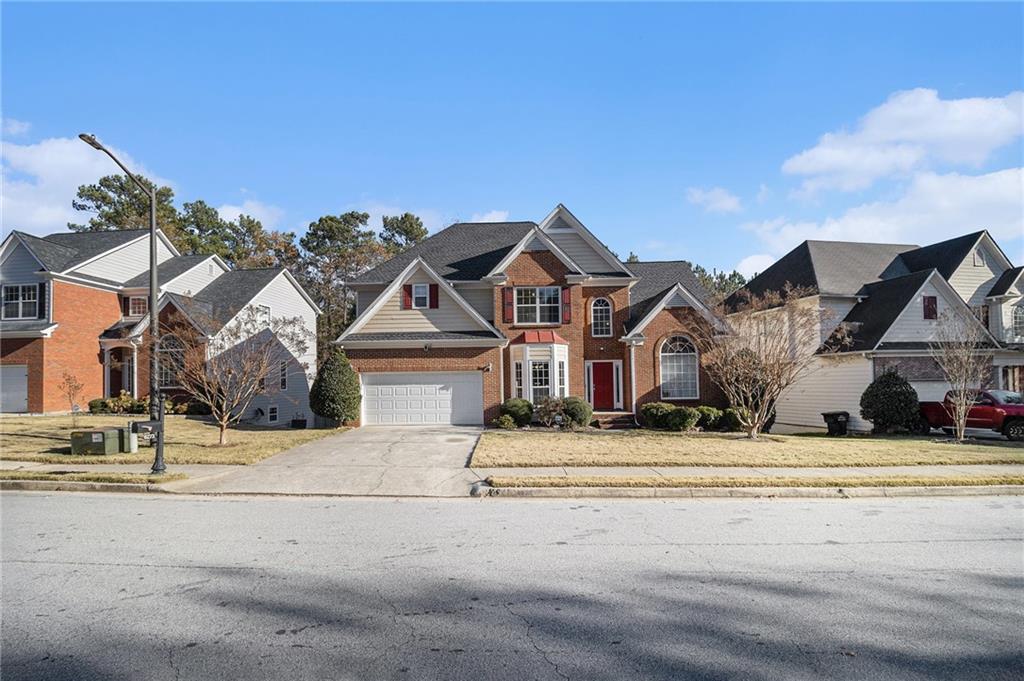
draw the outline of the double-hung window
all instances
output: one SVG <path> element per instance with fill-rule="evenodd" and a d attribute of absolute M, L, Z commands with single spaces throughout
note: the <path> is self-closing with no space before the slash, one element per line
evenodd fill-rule
<path fill-rule="evenodd" d="M 3 285 L 3 296 L 2 319 L 35 319 L 38 315 L 38 287 L 35 283 L 28 285 Z"/>
<path fill-rule="evenodd" d="M 134 317 L 140 317 L 145 315 L 148 310 L 148 298 L 145 296 L 131 296 L 129 299 L 129 316 Z"/>
<path fill-rule="evenodd" d="M 558 361 L 558 397 L 567 397 L 566 384 L 566 365 L 565 361 Z"/>
<path fill-rule="evenodd" d="M 561 320 L 561 289 L 557 287 L 528 287 L 528 288 L 515 288 L 515 324 L 558 324 Z"/>
<path fill-rule="evenodd" d="M 531 371 L 531 385 L 532 401 L 536 402 L 543 398 L 551 395 L 551 390 L 550 363 L 545 361 L 534 361 L 530 363 Z"/>
<path fill-rule="evenodd" d="M 523 362 L 517 361 L 514 366 L 514 371 L 515 397 L 519 398 L 523 398 Z"/>
<path fill-rule="evenodd" d="M 412 287 L 412 305 L 413 309 L 424 309 L 429 308 L 429 284 L 414 284 Z"/>

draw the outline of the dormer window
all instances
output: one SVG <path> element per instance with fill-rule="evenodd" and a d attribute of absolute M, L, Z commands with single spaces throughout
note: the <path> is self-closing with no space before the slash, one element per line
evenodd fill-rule
<path fill-rule="evenodd" d="M 140 317 L 145 315 L 148 310 L 148 298 L 145 296 L 132 296 L 129 298 L 128 311 L 130 317 Z"/>
<path fill-rule="evenodd" d="M 412 305 L 413 309 L 425 309 L 429 308 L 429 284 L 413 284 L 412 289 Z"/>

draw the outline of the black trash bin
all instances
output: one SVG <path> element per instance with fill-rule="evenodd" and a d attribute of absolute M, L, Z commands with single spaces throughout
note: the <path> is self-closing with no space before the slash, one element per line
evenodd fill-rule
<path fill-rule="evenodd" d="M 827 426 L 828 435 L 834 437 L 847 435 L 847 429 L 849 418 L 849 413 L 845 411 L 823 412 L 821 413 Z"/>

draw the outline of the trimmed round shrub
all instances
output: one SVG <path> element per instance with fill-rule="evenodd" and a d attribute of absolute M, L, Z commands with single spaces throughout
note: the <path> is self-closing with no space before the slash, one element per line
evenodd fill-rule
<path fill-rule="evenodd" d="M 722 410 L 712 406 L 704 405 L 695 408 L 699 415 L 697 426 L 705 431 L 711 431 L 717 428 L 719 422 L 722 416 Z"/>
<path fill-rule="evenodd" d="M 676 409 L 674 405 L 662 402 L 653 402 L 641 405 L 641 414 L 643 421 L 644 427 L 654 429 L 663 429 L 667 427 L 667 423 L 666 419 L 667 415 Z"/>
<path fill-rule="evenodd" d="M 719 420 L 718 427 L 721 431 L 728 432 L 740 432 L 744 429 L 740 421 L 738 410 L 731 407 L 724 410 Z"/>
<path fill-rule="evenodd" d="M 575 427 L 585 427 L 589 425 L 592 419 L 593 409 L 589 403 L 580 397 L 571 396 L 564 399 L 563 404 L 563 413 Z"/>
<path fill-rule="evenodd" d="M 310 407 L 314 414 L 341 422 L 353 421 L 359 418 L 361 399 L 358 375 L 352 368 L 345 354 L 340 348 L 335 348 L 318 371 L 310 392 Z"/>
<path fill-rule="evenodd" d="M 508 414 L 503 414 L 491 422 L 497 428 L 507 430 L 515 430 L 517 427 L 515 420 Z"/>
<path fill-rule="evenodd" d="M 509 398 L 500 406 L 501 414 L 510 416 L 519 427 L 527 426 L 532 422 L 534 408 L 531 402 L 522 398 Z"/>
<path fill-rule="evenodd" d="M 674 409 L 665 416 L 665 426 L 667 430 L 679 432 L 685 432 L 693 429 L 697 423 L 700 415 L 696 408 L 685 406 L 681 406 Z"/>
<path fill-rule="evenodd" d="M 873 424 L 873 433 L 913 432 L 918 426 L 920 419 L 920 407 L 917 392 L 904 377 L 892 370 L 887 370 L 872 382 L 863 393 L 860 400 L 860 416 Z"/>
<path fill-rule="evenodd" d="M 110 413 L 110 409 L 106 399 L 102 398 L 97 398 L 89 401 L 88 406 L 90 413 L 97 414 Z"/>

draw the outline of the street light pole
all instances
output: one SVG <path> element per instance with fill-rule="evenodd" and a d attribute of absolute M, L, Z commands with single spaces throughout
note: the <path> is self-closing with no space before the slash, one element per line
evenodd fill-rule
<path fill-rule="evenodd" d="M 94 135 L 84 133 L 79 136 L 85 143 L 109 156 L 135 184 L 148 195 L 150 203 L 150 232 L 149 295 L 148 308 L 150 319 L 150 337 L 151 335 L 149 390 L 150 403 L 149 414 L 151 421 L 160 421 L 156 434 L 156 450 L 151 473 L 162 474 L 167 469 L 164 462 L 163 403 L 159 388 L 159 360 L 157 350 L 159 343 L 159 323 L 157 306 L 158 296 L 158 281 L 157 270 L 158 264 L 157 231 L 157 197 L 155 185 L 148 186 L 142 182 L 109 150 L 100 143 Z"/>

